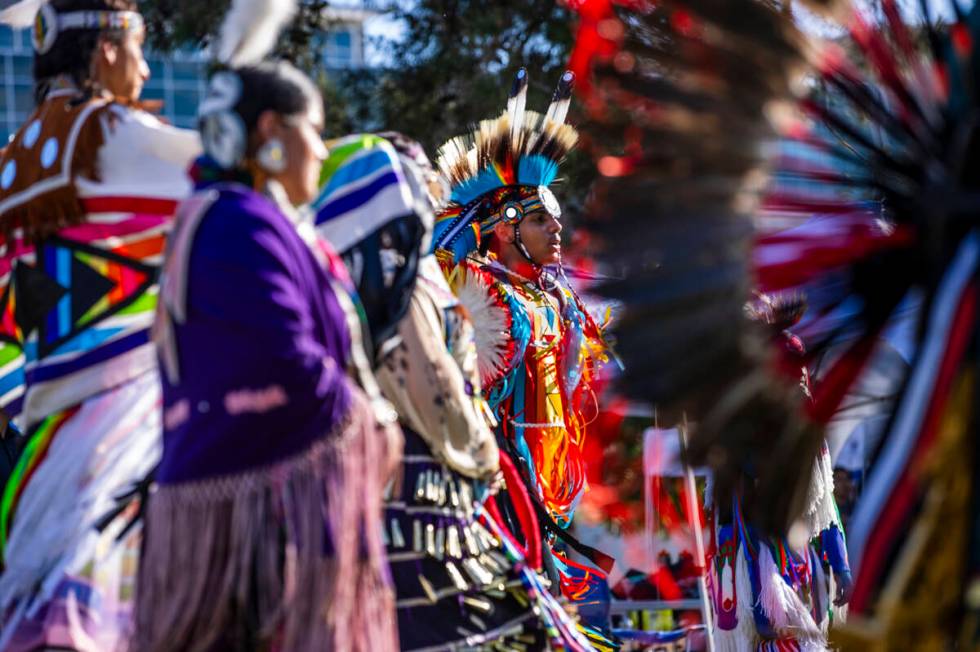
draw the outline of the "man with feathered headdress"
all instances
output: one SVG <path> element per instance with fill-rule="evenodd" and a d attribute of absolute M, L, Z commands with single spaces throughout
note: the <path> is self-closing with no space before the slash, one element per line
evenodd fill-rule
<path fill-rule="evenodd" d="M 606 590 L 603 573 L 570 560 L 565 553 L 565 543 L 589 553 L 566 532 L 586 485 L 583 450 L 588 418 L 596 408 L 591 383 L 606 351 L 600 330 L 569 286 L 559 276 L 561 257 L 561 208 L 549 186 L 557 177 L 559 164 L 577 142 L 577 132 L 565 123 L 574 75 L 564 73 L 546 115 L 526 111 L 527 73 L 522 68 L 517 75 L 505 113 L 496 119 L 483 121 L 473 133 L 450 140 L 440 148 L 438 166 L 450 185 L 451 201 L 436 219 L 434 246 L 452 287 L 475 323 L 482 384 L 499 421 L 498 436 L 503 451 L 514 458 L 519 472 L 507 479 L 509 501 L 501 501 L 502 518 L 524 543 L 530 560 L 539 559 L 560 584 L 562 594 L 574 601 L 586 622 L 601 623 L 605 618 L 601 607 Z M 612 645 L 606 637 L 588 627 L 597 647 Z M 589 614 L 590 604 L 599 614 Z"/>
<path fill-rule="evenodd" d="M 383 528 L 395 590 L 401 650 L 499 649 L 543 649 L 582 650 L 590 647 L 536 571 L 528 568 L 515 546 L 484 510 L 499 475 L 500 456 L 492 428 L 493 418 L 481 389 L 473 327 L 447 282 L 431 249 L 433 217 L 446 198 L 446 189 L 420 145 L 400 133 L 355 134 L 327 143 L 331 154 L 323 166 L 322 193 L 315 203 L 317 230 L 337 248 L 351 273 L 368 327 L 367 342 L 381 391 L 397 410 L 406 441 L 399 486 L 388 497 Z"/>

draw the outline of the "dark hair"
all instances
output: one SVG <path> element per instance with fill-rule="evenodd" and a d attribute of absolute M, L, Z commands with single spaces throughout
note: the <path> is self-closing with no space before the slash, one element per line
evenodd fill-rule
<path fill-rule="evenodd" d="M 284 116 L 293 116 L 302 114 L 317 106 L 322 107 L 322 97 L 317 87 L 307 75 L 288 62 L 275 61 L 240 68 L 235 71 L 241 80 L 242 86 L 241 96 L 234 109 L 243 121 L 248 138 L 246 157 L 254 155 L 256 147 L 255 132 L 259 118 L 265 111 L 272 111 Z"/>
<path fill-rule="evenodd" d="M 53 78 L 64 75 L 71 79 L 79 89 L 90 90 L 91 84 L 92 59 L 100 40 L 105 39 L 117 44 L 121 42 L 125 34 L 124 30 L 116 28 L 104 29 L 72 29 L 59 33 L 50 50 L 44 54 L 36 53 L 33 68 L 35 83 L 35 99 L 39 104 L 47 93 Z M 78 11 L 138 11 L 137 0 L 51 0 L 48 5 L 59 14 Z"/>
<path fill-rule="evenodd" d="M 479 246 L 478 251 L 481 256 L 486 256 L 493 246 L 496 234 L 492 232 L 481 236 L 481 242 Z"/>

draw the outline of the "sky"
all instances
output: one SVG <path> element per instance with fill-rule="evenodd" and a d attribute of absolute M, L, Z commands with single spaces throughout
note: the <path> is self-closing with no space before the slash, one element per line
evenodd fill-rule
<path fill-rule="evenodd" d="M 365 55 L 369 66 L 384 65 L 387 56 L 375 47 L 375 44 L 380 37 L 389 40 L 398 40 L 403 37 L 405 30 L 404 25 L 385 14 L 380 14 L 366 21 L 365 28 L 365 34 L 367 38 L 367 43 Z"/>

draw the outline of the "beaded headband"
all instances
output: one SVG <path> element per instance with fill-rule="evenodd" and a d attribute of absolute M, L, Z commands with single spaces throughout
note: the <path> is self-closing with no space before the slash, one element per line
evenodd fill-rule
<path fill-rule="evenodd" d="M 117 29 L 136 32 L 145 28 L 144 18 L 136 11 L 78 11 L 59 14 L 52 6 L 45 4 L 38 12 L 35 18 L 32 33 L 32 40 L 35 51 L 39 54 L 45 54 L 53 47 L 60 33 L 71 30 L 94 30 Z"/>

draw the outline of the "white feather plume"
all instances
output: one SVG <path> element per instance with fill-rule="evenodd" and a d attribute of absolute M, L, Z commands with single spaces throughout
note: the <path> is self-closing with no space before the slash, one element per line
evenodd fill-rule
<path fill-rule="evenodd" d="M 13 2 L 0 0 L 0 24 L 7 25 L 14 29 L 20 29 L 29 27 L 32 25 L 37 13 L 43 5 L 47 4 L 47 0 L 22 0 Z"/>
<path fill-rule="evenodd" d="M 493 300 L 494 292 L 482 274 L 475 270 L 468 270 L 468 273 L 460 273 L 453 285 L 460 303 L 466 310 L 473 325 L 481 383 L 487 388 L 501 377 L 506 370 L 509 362 L 507 358 L 508 343 L 510 339 L 510 326 L 506 309 Z"/>
<path fill-rule="evenodd" d="M 218 60 L 231 67 L 238 67 L 256 64 L 263 60 L 273 49 L 282 29 L 295 15 L 297 8 L 297 0 L 234 0 L 222 25 L 216 49 Z"/>

